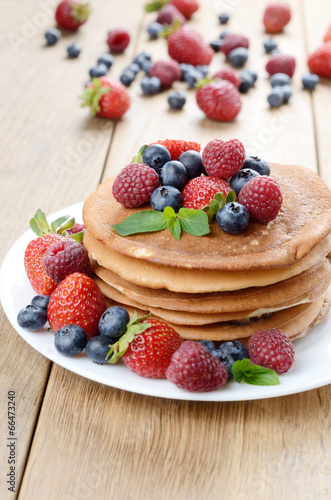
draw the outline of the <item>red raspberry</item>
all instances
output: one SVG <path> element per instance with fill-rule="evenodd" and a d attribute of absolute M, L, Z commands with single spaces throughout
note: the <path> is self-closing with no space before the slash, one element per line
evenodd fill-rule
<path fill-rule="evenodd" d="M 205 392 L 215 390 L 226 384 L 228 374 L 227 370 L 223 364 L 203 347 L 199 342 L 187 340 L 177 349 L 173 355 L 169 366 L 166 372 L 166 378 L 180 388 L 193 392 Z"/>
<path fill-rule="evenodd" d="M 225 38 L 221 50 L 227 57 L 229 53 L 236 48 L 240 47 L 249 48 L 249 41 L 247 37 L 242 35 L 240 35 L 233 33 L 229 33 Z"/>
<path fill-rule="evenodd" d="M 225 197 L 231 189 L 229 185 L 224 181 L 215 177 L 210 177 L 202 175 L 202 176 L 191 179 L 185 186 L 182 192 L 183 202 L 185 208 L 200 209 L 209 205 L 210 201 L 214 198 L 215 194 L 219 192 L 223 193 Z"/>
<path fill-rule="evenodd" d="M 204 149 L 202 155 L 203 164 L 207 173 L 211 176 L 220 178 L 226 180 L 240 170 L 243 165 L 246 156 L 243 144 L 237 139 L 232 139 L 228 141 L 223 141 L 219 139 L 214 140 L 209 142 Z"/>
<path fill-rule="evenodd" d="M 181 71 L 180 66 L 178 62 L 174 60 L 168 61 L 158 61 L 153 64 L 149 72 L 150 76 L 154 76 L 159 78 L 161 82 L 162 88 L 168 88 L 176 81 L 181 79 Z"/>
<path fill-rule="evenodd" d="M 276 73 L 284 73 L 291 77 L 293 76 L 295 70 L 296 64 L 295 58 L 292 56 L 281 54 L 275 54 L 270 57 L 266 65 L 266 69 L 269 74 L 272 75 Z"/>
<path fill-rule="evenodd" d="M 316 74 L 321 77 L 331 78 L 331 41 L 324 44 L 308 57 L 308 67 L 311 72 Z"/>
<path fill-rule="evenodd" d="M 212 77 L 213 80 L 217 78 L 231 82 L 233 84 L 238 88 L 240 87 L 241 81 L 234 70 L 231 68 L 222 68 L 222 69 L 215 73 Z"/>
<path fill-rule="evenodd" d="M 130 40 L 130 36 L 127 30 L 118 28 L 109 31 L 107 41 L 110 51 L 115 52 L 122 52 L 126 49 L 129 44 Z"/>
<path fill-rule="evenodd" d="M 112 191 L 113 195 L 117 201 L 127 208 L 132 208 L 137 207 L 149 201 L 151 193 L 159 186 L 159 177 L 155 170 L 147 165 L 143 165 L 136 163 L 132 163 L 125 167 L 116 178 L 113 184 Z"/>
<path fill-rule="evenodd" d="M 179 21 L 182 25 L 183 24 L 187 21 L 184 15 L 178 10 L 176 6 L 171 4 L 167 4 L 160 9 L 157 16 L 156 21 L 161 24 L 165 24 L 171 26 L 175 20 Z"/>
<path fill-rule="evenodd" d="M 273 34 L 282 32 L 284 27 L 288 24 L 291 18 L 291 11 L 288 5 L 278 2 L 271 2 L 266 8 L 263 19 L 263 23 L 265 27 L 267 33 Z"/>
<path fill-rule="evenodd" d="M 197 103 L 200 109 L 210 118 L 214 120 L 227 122 L 235 119 L 241 109 L 241 98 L 238 89 L 230 82 L 222 80 L 218 82 L 212 82 L 202 87 L 197 91 L 196 96 Z"/>
<path fill-rule="evenodd" d="M 241 190 L 238 197 L 238 202 L 247 207 L 251 219 L 263 223 L 267 223 L 276 218 L 279 212 L 282 202 L 282 195 L 280 187 L 277 181 L 270 177 L 264 175 L 252 178 Z"/>
<path fill-rule="evenodd" d="M 294 361 L 295 353 L 293 345 L 287 336 L 283 331 L 276 329 L 271 329 L 269 330 L 262 330 L 253 334 L 250 338 L 248 346 L 249 356 L 252 362 L 259 365 L 273 370 L 280 374 L 289 370 Z"/>
<path fill-rule="evenodd" d="M 164 146 L 169 151 L 171 156 L 171 160 L 177 160 L 183 152 L 190 150 L 194 150 L 195 151 L 200 152 L 201 146 L 199 143 L 191 141 L 181 140 L 173 140 L 168 139 L 164 140 L 159 140 L 155 142 L 150 144 L 160 144 Z"/>
<path fill-rule="evenodd" d="M 57 284 L 58 284 L 69 275 L 76 272 L 91 276 L 91 266 L 89 257 L 87 251 L 83 245 L 71 239 L 63 239 L 51 245 L 44 254 L 43 261 L 44 270 L 49 277 Z"/>
<path fill-rule="evenodd" d="M 73 227 L 69 229 L 66 230 L 66 234 L 69 235 L 70 235 L 85 231 L 85 229 L 86 229 L 84 224 L 75 223 Z"/>

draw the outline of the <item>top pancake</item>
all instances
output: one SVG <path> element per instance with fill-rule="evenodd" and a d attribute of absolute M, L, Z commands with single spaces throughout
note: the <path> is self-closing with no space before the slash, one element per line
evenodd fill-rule
<path fill-rule="evenodd" d="M 113 178 L 107 180 L 86 200 L 83 210 L 83 219 L 88 230 L 95 239 L 103 243 L 106 247 L 124 255 L 163 265 L 191 269 L 208 269 L 236 271 L 276 268 L 289 266 L 300 260 L 311 251 L 314 246 L 331 231 L 331 192 L 319 176 L 305 167 L 287 165 L 271 164 L 271 176 L 277 180 L 282 190 L 283 200 L 281 209 L 276 219 L 268 224 L 250 222 L 248 229 L 239 235 L 232 235 L 221 230 L 215 221 L 210 226 L 211 233 L 200 238 L 183 232 L 180 241 L 173 238 L 169 231 L 165 230 L 154 233 L 145 233 L 123 237 L 118 235 L 109 224 L 117 224 L 135 212 L 151 209 L 148 204 L 136 209 L 127 209 L 117 202 L 112 195 Z"/>

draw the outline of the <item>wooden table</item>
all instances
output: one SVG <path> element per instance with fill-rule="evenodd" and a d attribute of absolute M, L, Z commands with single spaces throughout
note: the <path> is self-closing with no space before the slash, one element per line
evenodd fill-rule
<path fill-rule="evenodd" d="M 106 49 L 105 39 L 108 27 L 124 26 L 132 33 L 132 40 L 126 53 L 118 56 L 109 74 L 116 78 L 137 52 L 148 49 L 156 60 L 167 57 L 165 41 L 148 41 L 146 26 L 155 16 L 143 13 L 144 0 L 93 0 L 93 16 L 77 34 L 67 35 L 54 47 L 44 47 L 43 33 L 53 22 L 54 1 L 2 0 L 1 30 L 2 34 L 1 97 L 2 114 L 1 183 L 1 258 L 27 226 L 29 218 L 40 207 L 48 214 L 86 198 L 102 180 L 119 171 L 143 143 L 166 138 L 181 138 L 199 141 L 204 146 L 210 139 L 237 137 L 245 143 L 248 154 L 257 154 L 271 161 L 304 165 L 318 172 L 331 186 L 331 152 L 329 136 L 331 91 L 329 82 L 323 81 L 314 94 L 301 90 L 301 75 L 306 69 L 307 54 L 318 46 L 331 19 L 331 4 L 325 0 L 290 0 L 293 18 L 285 33 L 276 37 L 282 52 L 296 55 L 297 68 L 293 83 L 294 94 L 289 104 L 277 110 L 269 110 L 266 101 L 269 85 L 264 67 L 267 59 L 262 44 L 265 37 L 261 20 L 265 3 L 258 0 L 200 0 L 201 7 L 190 23 L 204 33 L 207 42 L 217 37 L 223 28 L 218 24 L 217 13 L 226 10 L 231 14 L 230 29 L 248 35 L 251 41 L 249 65 L 260 73 L 256 87 L 243 96 L 243 109 L 234 124 L 218 123 L 206 119 L 195 103 L 195 90 L 187 90 L 187 103 L 182 113 L 168 110 L 166 92 L 154 97 L 142 97 L 138 79 L 130 89 L 133 104 L 123 119 L 116 123 L 89 117 L 88 112 L 80 108 L 78 97 L 88 76 L 88 69 Z M 98 384 L 76 375 L 52 363 L 25 343 L 10 325 L 2 310 L 0 319 L 1 335 L 1 474 L 0 497 L 24 500 L 129 499 L 189 500 L 204 499 L 330 499 L 331 481 L 330 386 L 291 396 L 266 400 L 229 403 L 206 403 L 166 400 L 134 394 Z M 8 455 L 7 440 L 7 392 L 16 391 L 17 460 L 15 494 L 7 490 Z M 66 46 L 73 41 L 82 42 L 83 50 L 78 60 L 66 59 Z M 222 55 L 217 54 L 211 64 L 215 70 L 223 65 Z M 174 88 L 187 89 L 179 81 Z"/>

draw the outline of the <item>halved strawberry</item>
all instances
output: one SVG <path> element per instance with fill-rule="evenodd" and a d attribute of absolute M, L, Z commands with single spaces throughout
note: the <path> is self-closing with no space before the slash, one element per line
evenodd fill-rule
<path fill-rule="evenodd" d="M 170 153 L 171 157 L 171 160 L 178 160 L 179 156 L 184 152 L 189 150 L 193 150 L 199 152 L 201 149 L 201 145 L 197 142 L 188 141 L 184 140 L 172 140 L 169 139 L 165 140 L 160 140 L 153 142 L 148 145 L 155 144 L 160 144 L 166 147 Z"/>

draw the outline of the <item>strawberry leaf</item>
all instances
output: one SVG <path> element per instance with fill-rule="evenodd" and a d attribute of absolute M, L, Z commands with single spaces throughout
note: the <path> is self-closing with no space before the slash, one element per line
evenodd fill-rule
<path fill-rule="evenodd" d="M 242 381 L 252 385 L 268 386 L 273 385 L 279 385 L 279 380 L 278 376 L 276 372 L 270 369 L 254 364 L 250 364 L 250 359 L 245 358 L 239 361 L 235 361 L 232 367 L 231 372 L 235 380 L 239 383 Z"/>
<path fill-rule="evenodd" d="M 148 146 L 149 145 L 144 144 L 139 150 L 137 154 L 133 156 L 132 161 L 132 163 L 136 163 L 143 164 L 143 154 L 145 150 Z"/>

